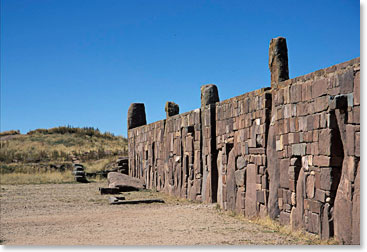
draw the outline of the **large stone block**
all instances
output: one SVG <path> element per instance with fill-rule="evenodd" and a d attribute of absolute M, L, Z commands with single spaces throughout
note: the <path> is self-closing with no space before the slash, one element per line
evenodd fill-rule
<path fill-rule="evenodd" d="M 356 72 L 356 73 L 354 77 L 354 88 L 353 92 L 354 96 L 354 105 L 359 105 L 360 103 L 360 71 Z"/>
<path fill-rule="evenodd" d="M 338 85 L 340 86 L 340 92 L 343 94 L 352 93 L 354 88 L 354 75 L 352 67 L 351 69 L 350 67 L 347 71 L 337 76 Z"/>
<path fill-rule="evenodd" d="M 313 159 L 313 165 L 320 167 L 329 167 L 330 165 L 331 160 L 330 156 L 314 156 Z"/>
<path fill-rule="evenodd" d="M 253 217 L 257 215 L 256 192 L 256 166 L 253 164 L 249 164 L 246 169 L 247 169 L 246 184 L 246 191 L 245 208 L 245 212 L 246 216 L 251 217 Z"/>
<path fill-rule="evenodd" d="M 320 131 L 319 136 L 319 154 L 321 155 L 330 156 L 331 154 L 331 129 L 324 129 Z"/>
<path fill-rule="evenodd" d="M 331 190 L 332 180 L 332 168 L 322 168 L 320 174 L 320 189 L 327 191 L 329 191 Z"/>
<path fill-rule="evenodd" d="M 328 79 L 324 78 L 325 79 L 320 79 L 315 81 L 312 86 L 312 98 L 316 98 L 316 97 L 325 95 L 327 93 L 328 83 Z"/>
<path fill-rule="evenodd" d="M 210 104 L 214 104 L 219 101 L 219 98 L 217 86 L 213 84 L 209 84 L 201 86 L 201 105 L 202 107 Z"/>
<path fill-rule="evenodd" d="M 354 184 L 353 204 L 352 213 L 352 244 L 360 244 L 360 163 L 358 163 L 355 181 Z"/>
<path fill-rule="evenodd" d="M 269 50 L 269 67 L 271 74 L 271 85 L 273 86 L 274 83 L 282 82 L 283 81 L 289 79 L 288 60 L 288 53 L 287 48 L 286 39 L 282 37 L 277 37 L 279 38 L 273 38 L 270 43 Z"/>
<path fill-rule="evenodd" d="M 279 221 L 281 225 L 289 225 L 290 223 L 290 213 L 282 211 L 281 210 L 280 215 Z"/>
<path fill-rule="evenodd" d="M 165 108 L 166 116 L 167 118 L 175 115 L 179 114 L 179 107 L 176 103 L 168 101 L 167 103 L 166 101 Z"/>
<path fill-rule="evenodd" d="M 346 124 L 346 145 L 345 147 L 347 151 L 347 154 L 352 156 L 353 154 L 354 156 L 355 148 L 355 131 L 356 127 L 348 124 L 347 126 Z"/>
<path fill-rule="evenodd" d="M 144 125 L 146 125 L 146 120 L 145 107 L 144 103 L 132 103 L 129 108 L 128 111 L 128 129 L 130 129 L 138 127 Z"/>
<path fill-rule="evenodd" d="M 237 187 L 244 186 L 246 178 L 245 179 L 246 175 L 246 169 L 243 169 L 235 171 L 235 179 Z"/>
<path fill-rule="evenodd" d="M 242 156 L 239 156 L 236 161 L 236 167 L 239 171 L 240 170 L 246 167 L 247 163 L 246 159 Z"/>
<path fill-rule="evenodd" d="M 305 143 L 301 143 L 299 144 L 293 144 L 292 147 L 292 155 L 295 156 L 304 156 L 306 153 L 306 145 Z"/>
<path fill-rule="evenodd" d="M 289 177 L 288 173 L 289 169 L 289 159 L 281 159 L 280 162 L 280 186 L 283 188 L 289 188 Z"/>
<path fill-rule="evenodd" d="M 232 149 L 229 153 L 228 159 L 227 170 L 226 185 L 227 195 L 226 199 L 227 203 L 227 209 L 234 211 L 236 207 L 236 188 L 235 169 L 235 158 L 234 149 Z"/>

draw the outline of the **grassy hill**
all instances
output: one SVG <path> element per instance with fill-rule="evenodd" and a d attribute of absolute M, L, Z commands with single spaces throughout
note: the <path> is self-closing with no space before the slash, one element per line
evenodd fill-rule
<path fill-rule="evenodd" d="M 59 178 L 60 182 L 72 180 L 71 173 L 73 160 L 78 160 L 86 167 L 86 171 L 90 172 L 104 169 L 104 166 L 118 157 L 127 155 L 127 139 L 120 136 L 115 136 L 110 133 L 101 133 L 98 129 L 90 128 L 77 128 L 68 126 L 49 129 L 38 129 L 23 135 L 16 131 L 9 131 L 0 133 L 1 146 L 0 151 L 0 161 L 1 183 L 15 183 L 16 178 L 25 177 L 49 176 L 64 176 L 64 178 Z"/>

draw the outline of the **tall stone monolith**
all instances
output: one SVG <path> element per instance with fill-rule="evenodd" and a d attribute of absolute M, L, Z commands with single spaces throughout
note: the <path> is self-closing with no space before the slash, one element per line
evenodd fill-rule
<path fill-rule="evenodd" d="M 128 113 L 128 129 L 130 129 L 144 125 L 146 125 L 146 120 L 145 107 L 144 103 L 132 103 L 129 108 Z"/>
<path fill-rule="evenodd" d="M 165 108 L 166 116 L 167 118 L 175 115 L 179 114 L 179 105 L 173 102 L 168 101 L 167 103 L 166 101 Z"/>
<path fill-rule="evenodd" d="M 219 98 L 217 86 L 213 84 L 209 84 L 201 86 L 201 105 L 202 107 L 210 104 L 214 104 L 217 102 L 219 102 Z"/>
<path fill-rule="evenodd" d="M 286 39 L 283 37 L 276 37 L 278 38 L 273 38 L 270 43 L 269 50 L 269 67 L 271 74 L 271 86 L 272 88 L 275 84 L 286 80 L 289 79 L 288 59 L 288 55 Z"/>

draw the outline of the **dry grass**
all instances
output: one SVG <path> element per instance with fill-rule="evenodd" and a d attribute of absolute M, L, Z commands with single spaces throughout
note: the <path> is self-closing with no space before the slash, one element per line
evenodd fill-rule
<path fill-rule="evenodd" d="M 1 174 L 0 184 L 7 185 L 16 185 L 37 184 L 57 184 L 72 183 L 76 183 L 73 175 L 71 171 L 60 172 L 56 171 L 48 171 L 50 172 L 34 173 L 15 173 Z M 104 182 L 107 180 L 104 178 L 97 177 L 93 179 L 88 178 L 88 182 Z"/>
<path fill-rule="evenodd" d="M 84 159 L 89 160 L 97 160 L 106 156 L 120 155 L 127 152 L 127 140 L 122 137 L 116 137 L 106 138 L 86 135 L 64 134 L 44 134 L 37 133 L 29 135 L 18 135 L 10 139 L 1 141 L 0 157 L 0 161 L 6 163 L 10 163 L 16 160 L 19 162 L 29 163 L 43 161 L 70 161 L 70 156 L 79 156 Z"/>
<path fill-rule="evenodd" d="M 99 171 L 104 170 L 105 166 L 109 163 L 113 162 L 116 158 L 114 157 L 108 157 L 110 158 L 106 158 L 94 161 L 89 161 L 82 164 L 85 166 L 85 171 L 90 173 Z"/>
<path fill-rule="evenodd" d="M 69 183 L 74 182 L 74 178 L 73 174 L 69 171 L 63 172 L 58 172 L 54 171 L 54 172 L 32 173 L 31 174 L 27 173 L 15 173 L 1 174 L 1 184 L 9 184 L 13 185 L 22 184 L 34 184 L 57 183 Z"/>
<path fill-rule="evenodd" d="M 285 236 L 290 237 L 294 240 L 298 240 L 299 244 L 310 245 L 339 245 L 340 243 L 334 239 L 325 240 L 321 240 L 318 235 L 312 234 L 307 232 L 303 230 L 292 230 L 291 225 L 282 225 L 277 221 L 273 220 L 268 216 L 264 218 L 250 218 L 252 219 L 247 218 L 242 215 L 237 214 L 232 211 L 225 211 L 221 209 L 217 206 L 216 210 L 222 213 L 240 220 L 246 222 L 259 225 L 263 227 L 265 232 L 278 233 Z"/>

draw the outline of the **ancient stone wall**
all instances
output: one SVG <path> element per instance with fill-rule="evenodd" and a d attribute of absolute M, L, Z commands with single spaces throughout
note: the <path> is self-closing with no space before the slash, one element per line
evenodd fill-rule
<path fill-rule="evenodd" d="M 268 211 L 279 212 L 280 222 L 284 224 L 291 224 L 294 229 L 303 228 L 312 233 L 320 234 L 322 238 L 328 238 L 334 235 L 340 240 L 346 243 L 359 243 L 359 148 L 360 126 L 359 81 L 360 67 L 359 58 L 354 60 L 337 65 L 300 77 L 282 82 L 272 89 L 273 105 L 270 124 L 270 137 L 275 141 L 275 151 L 268 155 L 269 164 L 268 168 L 276 183 L 271 181 L 269 202 L 275 202 Z"/>
<path fill-rule="evenodd" d="M 223 101 L 214 103 L 202 102 L 201 108 L 186 113 L 170 116 L 161 121 L 133 128 L 128 130 L 129 150 L 129 175 L 144 179 L 147 188 L 156 189 L 179 197 L 206 202 L 216 202 L 224 209 L 237 212 L 248 217 L 263 217 L 268 215 L 274 219 L 279 219 L 282 224 L 290 224 L 294 230 L 301 228 L 325 238 L 335 237 L 340 241 L 347 244 L 359 244 L 360 224 L 359 202 L 360 192 L 360 90 L 360 60 L 356 59 L 292 79 L 270 84 L 272 88 L 264 88 Z M 202 94 L 202 99 L 210 100 Z"/>

